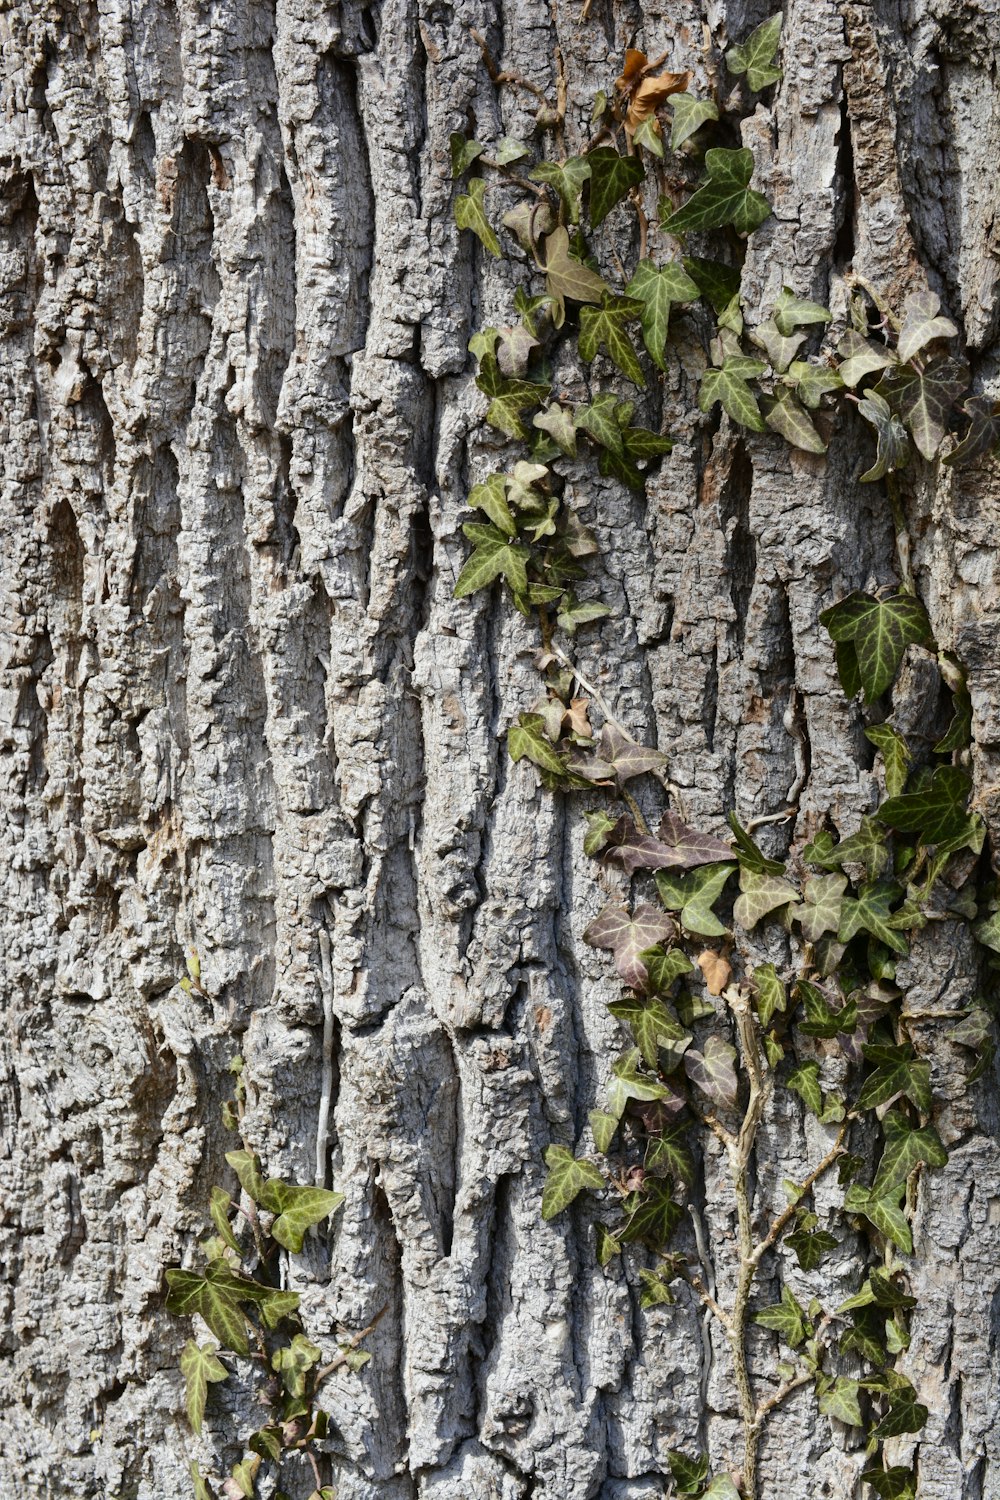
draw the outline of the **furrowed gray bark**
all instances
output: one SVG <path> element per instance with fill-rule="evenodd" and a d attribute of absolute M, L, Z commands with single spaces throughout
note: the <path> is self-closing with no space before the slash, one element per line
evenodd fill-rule
<path fill-rule="evenodd" d="M 506 456 L 474 386 L 466 342 L 483 323 L 508 321 L 514 273 L 455 230 L 447 136 L 473 120 L 480 139 L 531 134 L 536 100 L 490 84 L 473 29 L 502 65 L 554 89 L 558 46 L 568 79 L 567 145 L 584 141 L 594 90 L 611 83 L 629 44 L 707 77 L 703 22 L 718 43 L 744 35 L 772 7 L 715 0 L 594 0 L 589 21 L 556 0 L 388 0 L 366 7 L 303 0 L 4 0 L 0 228 L 4 883 L 0 1055 L 0 1491 L 12 1500 L 181 1500 L 190 1456 L 234 1462 L 251 1414 L 224 1388 L 197 1443 L 184 1420 L 176 1356 L 187 1332 L 163 1311 L 163 1269 L 191 1259 L 228 1144 L 218 1114 L 234 1050 L 248 1061 L 251 1136 L 271 1172 L 314 1181 L 325 1081 L 333 1096 L 319 1171 L 347 1194 L 346 1206 L 286 1269 L 325 1357 L 384 1308 L 364 1371 L 327 1382 L 339 1500 L 634 1500 L 663 1493 L 667 1448 L 707 1442 L 719 1467 L 739 1460 L 739 1420 L 727 1351 L 692 1300 L 640 1313 L 636 1263 L 596 1267 L 587 1215 L 539 1220 L 543 1147 L 579 1140 L 616 1047 L 615 979 L 580 935 L 611 885 L 580 852 L 581 802 L 553 800 L 505 756 L 504 728 L 537 694 L 530 630 L 496 595 L 454 602 L 467 486 Z M 780 811 L 800 780 L 798 821 L 761 832 L 778 853 L 829 816 L 847 834 L 875 800 L 873 760 L 816 618 L 837 596 L 897 579 L 895 536 L 883 487 L 858 485 L 869 434 L 846 413 L 824 461 L 702 418 L 683 356 L 644 411 L 677 439 L 642 502 L 581 469 L 570 493 L 603 545 L 594 583 L 613 618 L 579 637 L 578 660 L 633 734 L 666 750 L 688 813 L 719 832 L 727 806 L 746 818 Z M 751 240 L 743 287 L 766 304 L 784 282 L 844 313 L 848 270 L 894 302 L 929 283 L 964 330 L 978 388 L 998 392 L 999 121 L 996 0 L 789 0 L 781 84 L 742 125 L 775 214 Z M 1000 1158 L 995 1080 L 964 1093 L 945 1021 L 916 1020 L 912 1030 L 931 1061 L 950 1164 L 919 1182 L 912 1281 L 920 1300 L 904 1368 L 932 1412 L 924 1433 L 895 1447 L 918 1462 L 921 1500 L 980 1500 L 1000 1494 Z M 978 806 L 1000 840 L 1000 476 L 987 462 L 960 473 L 928 466 L 903 477 L 914 570 L 938 640 L 969 668 Z M 855 1497 L 864 1454 L 799 1390 L 775 1416 L 760 1453 L 761 1494 L 791 1500 Z M 835 1137 L 781 1093 L 755 1151 L 762 1228 Z M 977 992 L 979 960 L 964 932 L 936 927 L 912 954 L 913 1012 L 959 1010 Z M 703 1216 L 720 1286 L 734 1273 L 734 1226 L 724 1158 L 709 1150 Z M 798 1294 L 849 1295 L 857 1246 L 853 1237 L 814 1277 L 784 1268 Z M 936 665 L 914 652 L 898 696 L 919 733 L 936 693 Z M 773 1335 L 755 1330 L 750 1359 L 762 1394 L 776 1357 Z M 193 943 L 211 1003 L 175 988 Z"/>

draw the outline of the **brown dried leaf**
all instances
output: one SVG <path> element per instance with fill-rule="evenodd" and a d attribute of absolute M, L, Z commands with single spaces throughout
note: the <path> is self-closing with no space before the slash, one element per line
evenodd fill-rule
<path fill-rule="evenodd" d="M 723 956 L 714 950 L 704 950 L 698 956 L 696 961 L 704 976 L 709 993 L 715 996 L 721 995 L 729 981 L 732 973 L 732 967 Z"/>

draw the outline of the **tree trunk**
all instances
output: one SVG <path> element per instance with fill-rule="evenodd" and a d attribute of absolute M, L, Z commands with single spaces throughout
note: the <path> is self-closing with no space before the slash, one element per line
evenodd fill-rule
<path fill-rule="evenodd" d="M 7 850 L 3 923 L 0 1490 L 10 1498 L 179 1500 L 190 1493 L 188 1458 L 232 1465 L 251 1415 L 225 1390 L 196 1441 L 186 1423 L 176 1357 L 187 1330 L 163 1310 L 164 1268 L 190 1262 L 229 1141 L 218 1120 L 234 1051 L 247 1059 L 250 1137 L 270 1171 L 343 1189 L 347 1204 L 285 1272 L 325 1353 L 384 1311 L 362 1372 L 326 1384 L 339 1500 L 635 1500 L 664 1493 L 667 1448 L 708 1446 L 719 1469 L 739 1462 L 735 1394 L 726 1353 L 690 1299 L 640 1312 L 636 1258 L 597 1267 L 588 1212 L 539 1219 L 544 1147 L 580 1139 L 617 1045 L 610 967 L 580 936 L 609 883 L 579 851 L 583 799 L 553 799 L 505 755 L 504 729 L 537 695 L 531 629 L 492 592 L 454 601 L 468 486 L 504 455 L 475 386 L 466 343 L 483 323 L 510 321 L 511 271 L 454 228 L 448 135 L 473 120 L 480 139 L 531 135 L 537 99 L 490 83 L 474 30 L 499 62 L 554 92 L 558 50 L 568 82 L 566 145 L 584 141 L 595 89 L 609 86 L 633 43 L 706 80 L 703 22 L 717 47 L 766 17 L 762 4 L 596 0 L 586 21 L 575 4 L 383 1 L 368 8 L 309 0 L 5 0 L 2 242 L 3 811 Z M 843 834 L 873 805 L 872 756 L 816 618 L 837 597 L 898 579 L 895 536 L 883 486 L 857 484 L 870 435 L 848 412 L 823 460 L 701 417 L 685 362 L 674 357 L 661 394 L 664 426 L 677 442 L 639 502 L 612 480 L 580 480 L 574 499 L 603 549 L 595 576 L 613 617 L 579 637 L 577 660 L 634 735 L 665 750 L 688 813 L 720 833 L 729 806 L 745 818 L 779 811 L 802 776 L 798 821 L 768 831 L 779 853 L 829 815 Z M 843 312 L 849 267 L 891 302 L 929 283 L 962 327 L 979 384 L 996 380 L 1000 347 L 997 12 L 983 0 L 789 0 L 780 87 L 742 125 L 775 216 L 752 238 L 743 280 L 749 298 L 772 299 L 783 281 Z M 931 1060 L 950 1164 L 920 1181 L 912 1278 L 920 1298 L 904 1368 L 932 1412 L 916 1450 L 922 1500 L 1000 1496 L 1000 1230 L 996 1092 L 988 1079 L 964 1093 L 940 1021 L 914 1027 Z M 969 470 L 912 469 L 903 486 L 916 580 L 937 636 L 969 669 L 979 807 L 1000 839 L 1000 480 L 987 462 Z M 803 1389 L 777 1415 L 760 1457 L 765 1500 L 850 1500 L 865 1456 Z M 937 925 L 913 954 L 912 1008 L 956 1010 L 976 994 L 978 957 L 960 929 Z M 780 1209 L 783 1176 L 803 1176 L 831 1136 L 788 1095 L 758 1149 L 759 1192 Z M 734 1231 L 722 1164 L 709 1153 L 702 1215 L 722 1279 Z M 930 659 L 911 663 L 896 697 L 918 726 L 937 681 Z M 796 1287 L 851 1292 L 851 1236 L 841 1258 Z M 177 989 L 188 945 L 197 947 L 209 1000 Z"/>

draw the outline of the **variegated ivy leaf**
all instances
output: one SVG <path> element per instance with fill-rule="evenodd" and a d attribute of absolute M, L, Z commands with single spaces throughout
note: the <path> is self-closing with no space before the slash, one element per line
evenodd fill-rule
<path fill-rule="evenodd" d="M 736 845 L 736 855 L 742 868 L 746 869 L 755 874 L 772 874 L 781 875 L 785 868 L 784 862 L 766 857 L 751 836 L 743 828 L 734 812 L 729 812 L 728 821 L 734 834 Z"/>
<path fill-rule="evenodd" d="M 592 226 L 596 229 L 614 208 L 645 175 L 645 168 L 639 155 L 622 156 L 611 147 L 600 147 L 590 152 L 586 159 L 590 167 L 590 218 Z"/>
<path fill-rule="evenodd" d="M 686 141 L 705 123 L 710 120 L 718 120 L 719 116 L 718 107 L 712 99 L 699 99 L 685 92 L 673 95 L 669 102 L 673 115 L 673 119 L 670 142 L 671 150 L 676 151 Z"/>
<path fill-rule="evenodd" d="M 893 413 L 888 403 L 878 391 L 866 390 L 858 409 L 860 415 L 875 428 L 877 442 L 876 461 L 860 478 L 861 482 L 873 482 L 906 465 L 910 455 L 910 446 L 904 427 Z"/>
<path fill-rule="evenodd" d="M 640 316 L 645 346 L 658 369 L 665 370 L 665 349 L 671 309 L 674 303 L 688 303 L 699 297 L 699 288 L 679 262 L 672 262 L 660 267 L 647 258 L 640 261 L 626 288 L 629 297 L 642 303 L 643 309 Z"/>
<path fill-rule="evenodd" d="M 661 217 L 662 227 L 672 235 L 719 227 L 731 223 L 739 234 L 747 234 L 756 229 L 771 213 L 771 207 L 766 197 L 748 187 L 755 167 L 750 149 L 729 150 L 722 148 L 712 148 L 705 155 L 706 180 L 680 209 Z"/>
<path fill-rule="evenodd" d="M 658 943 L 671 941 L 676 936 L 676 926 L 661 909 L 645 904 L 639 905 L 631 915 L 623 906 L 612 904 L 607 906 L 587 928 L 583 935 L 585 941 L 594 946 L 612 950 L 619 973 L 626 983 L 638 991 L 646 989 L 647 971 L 641 956 L 643 950 L 653 947 Z"/>
<path fill-rule="evenodd" d="M 650 115 L 639 123 L 633 135 L 633 145 L 642 147 L 649 151 L 659 159 L 664 159 L 664 149 L 662 137 L 658 121 L 654 115 Z"/>
<path fill-rule="evenodd" d="M 679 948 L 664 949 L 663 944 L 658 944 L 644 951 L 640 956 L 647 969 L 648 979 L 648 989 L 651 994 L 666 995 L 678 979 L 692 972 L 694 967 L 687 955 Z"/>
<path fill-rule="evenodd" d="M 505 135 L 498 143 L 494 152 L 494 160 L 498 166 L 506 166 L 522 160 L 530 155 L 530 149 L 524 142 Z"/>
<path fill-rule="evenodd" d="M 773 317 L 750 330 L 751 341 L 766 352 L 771 367 L 777 373 L 783 373 L 787 370 L 799 348 L 807 336 L 805 332 L 793 330 L 787 334 L 782 334 Z"/>
<path fill-rule="evenodd" d="M 321 1359 L 322 1351 L 302 1334 L 296 1334 L 290 1345 L 281 1347 L 274 1352 L 271 1362 L 273 1370 L 279 1375 L 281 1382 L 288 1394 L 294 1398 L 304 1396 L 308 1373 Z"/>
<path fill-rule="evenodd" d="M 644 304 L 635 298 L 605 293 L 600 307 L 582 306 L 580 312 L 579 353 L 586 362 L 592 362 L 602 346 L 620 371 L 641 388 L 645 388 L 645 378 L 630 336 L 627 331 L 627 325 L 642 316 Z"/>
<path fill-rule="evenodd" d="M 607 1098 L 610 1114 L 620 1119 L 627 1103 L 631 1100 L 646 1104 L 668 1099 L 671 1091 L 663 1082 L 641 1069 L 642 1058 L 638 1048 L 632 1048 L 621 1056 L 612 1066 L 612 1075 L 607 1088 Z"/>
<path fill-rule="evenodd" d="M 789 1287 L 782 1288 L 781 1301 L 754 1314 L 754 1322 L 775 1331 L 794 1349 L 804 1342 L 808 1329 L 805 1312 Z"/>
<path fill-rule="evenodd" d="M 865 730 L 866 738 L 882 752 L 885 774 L 886 790 L 890 798 L 897 797 L 902 791 L 905 785 L 912 756 L 904 738 L 888 724 L 879 724 Z"/>
<path fill-rule="evenodd" d="M 748 86 L 755 93 L 781 80 L 782 70 L 773 61 L 778 47 L 782 22 L 782 13 L 778 12 L 760 25 L 741 43 L 730 48 L 726 54 L 726 62 L 731 73 L 738 75 L 746 74 Z"/>
<path fill-rule="evenodd" d="M 736 1049 L 719 1037 L 711 1036 L 706 1040 L 703 1051 L 689 1049 L 684 1055 L 684 1067 L 689 1079 L 719 1107 L 734 1108 L 737 1102 L 739 1085 L 735 1066 L 737 1055 Z"/>
<path fill-rule="evenodd" d="M 479 156 L 483 154 L 485 147 L 476 141 L 468 139 L 460 133 L 452 133 L 449 138 L 452 168 L 452 175 L 457 178 L 465 172 Z"/>
<path fill-rule="evenodd" d="M 654 1250 L 660 1250 L 668 1245 L 683 1215 L 682 1206 L 674 1199 L 670 1182 L 654 1177 L 645 1179 L 641 1193 L 635 1195 L 635 1201 L 624 1227 L 618 1236 L 625 1243 L 641 1241 Z"/>
<path fill-rule="evenodd" d="M 651 772 L 662 771 L 666 764 L 667 758 L 665 754 L 650 747 L 640 745 L 622 732 L 615 724 L 607 723 L 602 730 L 599 743 L 600 760 L 610 767 L 612 774 L 620 785 L 637 776 Z"/>
<path fill-rule="evenodd" d="M 767 1029 L 776 1011 L 785 1012 L 787 1004 L 787 995 L 784 985 L 778 976 L 773 964 L 765 963 L 756 967 L 750 976 L 757 993 L 757 1012 L 762 1027 Z"/>
<path fill-rule="evenodd" d="M 587 1190 L 598 1191 L 604 1187 L 604 1178 L 599 1168 L 589 1161 L 577 1159 L 565 1146 L 551 1145 L 546 1150 L 545 1159 L 548 1170 L 543 1191 L 541 1209 L 543 1220 L 552 1219 L 570 1205 L 581 1192 Z"/>
<path fill-rule="evenodd" d="M 544 244 L 544 268 L 546 275 L 548 292 L 561 305 L 566 298 L 582 303 L 598 304 L 609 289 L 601 277 L 569 253 L 569 233 L 564 226 L 559 226 L 546 237 Z M 560 318 L 556 326 L 562 326 Z"/>
<path fill-rule="evenodd" d="M 872 1187 L 872 1192 L 877 1196 L 893 1190 L 903 1185 L 913 1170 L 922 1163 L 935 1168 L 945 1165 L 948 1159 L 948 1153 L 932 1125 L 914 1128 L 899 1110 L 891 1110 L 882 1118 L 882 1127 L 885 1138 L 883 1152 Z"/>
<path fill-rule="evenodd" d="M 648 1174 L 669 1174 L 677 1180 L 690 1186 L 694 1182 L 696 1170 L 694 1158 L 686 1143 L 687 1129 L 683 1124 L 667 1125 L 660 1134 L 650 1139 L 644 1165 Z"/>
<path fill-rule="evenodd" d="M 678 867 L 679 862 L 674 850 L 649 835 L 639 832 L 631 818 L 623 817 L 618 823 L 605 851 L 605 858 L 610 862 L 618 864 L 629 874 L 634 874 L 638 869 L 659 870 Z M 571 769 L 575 769 L 575 763 L 571 763 Z"/>
<path fill-rule="evenodd" d="M 880 805 L 877 812 L 879 820 L 900 831 L 917 835 L 923 844 L 936 844 L 966 830 L 966 806 L 971 789 L 971 780 L 967 772 L 956 766 L 943 766 L 936 769 L 926 784 L 916 791 L 892 797 Z"/>
<path fill-rule="evenodd" d="M 765 432 L 766 424 L 747 380 L 767 368 L 762 363 L 739 356 L 729 356 L 720 369 L 710 368 L 705 371 L 699 387 L 698 403 L 700 411 L 707 412 L 719 402 L 731 419 L 752 431 Z"/>
<path fill-rule="evenodd" d="M 827 445 L 817 431 L 805 409 L 788 388 L 765 400 L 764 409 L 765 423 L 794 446 L 804 451 L 815 453 L 826 453 Z"/>
<path fill-rule="evenodd" d="M 470 506 L 483 510 L 495 527 L 507 537 L 515 538 L 517 528 L 506 498 L 508 476 L 495 472 L 484 482 L 473 487 L 469 495 L 468 502 Z"/>
<path fill-rule="evenodd" d="M 755 873 L 744 866 L 740 872 L 740 893 L 734 905 L 734 919 L 747 930 L 751 929 L 769 913 L 796 900 L 799 893 L 789 882 L 777 876 Z"/>
<path fill-rule="evenodd" d="M 620 1239 L 608 1231 L 604 1224 L 598 1223 L 595 1226 L 595 1247 L 596 1257 L 599 1265 L 606 1266 L 614 1256 L 621 1253 L 621 1244 Z"/>
<path fill-rule="evenodd" d="M 913 595 L 905 594 L 882 600 L 856 592 L 820 614 L 820 620 L 835 643 L 849 642 L 853 647 L 866 702 L 871 702 L 891 685 L 908 645 L 928 641 L 930 634 L 929 625 L 923 605 Z"/>
<path fill-rule="evenodd" d="M 930 1064 L 917 1059 L 912 1047 L 881 1044 L 865 1044 L 862 1049 L 866 1060 L 874 1065 L 874 1069 L 864 1082 L 857 1103 L 859 1109 L 870 1109 L 887 1102 L 903 1093 L 924 1115 L 931 1113 Z"/>
<path fill-rule="evenodd" d="M 668 1054 L 661 1069 L 665 1073 L 670 1073 L 680 1066 L 682 1055 L 693 1039 L 670 1012 L 662 1001 L 654 997 L 646 1000 L 627 998 L 610 1004 L 609 1009 L 616 1018 L 630 1026 L 645 1063 L 652 1068 L 657 1066 L 661 1048 Z"/>
<path fill-rule="evenodd" d="M 847 887 L 847 879 L 842 874 L 808 878 L 803 889 L 803 901 L 793 909 L 791 914 L 798 922 L 804 938 L 810 943 L 815 943 L 827 932 L 837 932 L 840 922 L 842 899 Z"/>
<path fill-rule="evenodd" d="M 609 1151 L 620 1121 L 620 1117 L 601 1110 L 592 1110 L 588 1116 L 596 1149 L 605 1155 Z"/>
<path fill-rule="evenodd" d="M 522 594 L 528 589 L 527 564 L 530 556 L 524 547 L 514 542 L 495 526 L 467 523 L 463 528 L 467 537 L 475 543 L 474 548 L 461 571 L 454 590 L 454 598 L 461 598 L 489 585 L 498 577 L 505 577 L 513 592 Z"/>
<path fill-rule="evenodd" d="M 873 344 L 852 328 L 845 335 L 838 345 L 838 353 L 841 359 L 838 372 L 843 383 L 852 388 L 868 375 L 888 368 L 896 364 L 896 356 L 883 345 Z"/>
<path fill-rule="evenodd" d="M 563 204 L 569 222 L 576 225 L 580 222 L 582 190 L 591 175 L 590 158 L 574 157 L 561 164 L 546 161 L 541 163 L 529 174 L 530 180 L 545 183 L 555 188 Z"/>
<path fill-rule="evenodd" d="M 909 294 L 903 303 L 903 318 L 898 340 L 897 350 L 899 359 L 904 362 L 908 361 L 930 342 L 939 339 L 950 339 L 958 336 L 958 328 L 948 319 L 939 315 L 940 299 L 934 292 L 927 291 Z"/>
<path fill-rule="evenodd" d="M 609 815 L 605 809 L 585 812 L 585 816 L 588 826 L 583 845 L 584 853 L 591 857 L 596 857 L 605 847 L 619 820 Z"/>
<path fill-rule="evenodd" d="M 455 201 L 454 210 L 455 222 L 459 229 L 469 229 L 476 234 L 486 249 L 497 258 L 501 255 L 500 242 L 487 217 L 484 200 L 486 188 L 486 184 L 483 178 L 474 178 L 469 181 L 467 194 L 459 196 Z"/>
<path fill-rule="evenodd" d="M 819 1397 L 819 1410 L 824 1414 L 850 1426 L 862 1427 L 864 1423 L 861 1414 L 859 1399 L 860 1386 L 858 1381 L 841 1376 L 836 1378 L 832 1386 Z"/>
<path fill-rule="evenodd" d="M 897 1465 L 885 1469 L 880 1459 L 879 1464 L 865 1469 L 861 1476 L 862 1480 L 873 1488 L 881 1500 L 917 1500 L 917 1478 L 915 1470 Z"/>
<path fill-rule="evenodd" d="M 709 1458 L 702 1454 L 696 1459 L 691 1459 L 680 1450 L 669 1450 L 667 1455 L 670 1472 L 675 1487 L 680 1495 L 700 1495 L 709 1472 Z"/>
<path fill-rule="evenodd" d="M 189 1339 L 182 1350 L 179 1363 L 185 1382 L 185 1395 L 188 1418 L 196 1435 L 201 1435 L 209 1382 L 224 1382 L 230 1373 L 217 1357 L 218 1346 L 209 1344 L 200 1345 Z"/>
<path fill-rule="evenodd" d="M 832 320 L 832 314 L 827 308 L 815 302 L 798 297 L 789 287 L 784 286 L 776 301 L 773 312 L 773 318 L 780 333 L 787 336 L 800 326 L 827 323 Z"/>
<path fill-rule="evenodd" d="M 658 831 L 660 840 L 674 850 L 676 867 L 690 868 L 732 858 L 732 850 L 729 845 L 713 836 L 699 831 L 689 826 L 672 810 L 668 809 L 662 816 Z"/>
<path fill-rule="evenodd" d="M 640 1284 L 640 1307 L 643 1311 L 661 1305 L 674 1305 L 676 1298 L 665 1276 L 660 1271 L 642 1267 L 639 1272 Z"/>
<path fill-rule="evenodd" d="M 822 1096 L 819 1064 L 814 1060 L 808 1060 L 794 1067 L 786 1079 L 787 1086 L 800 1095 L 807 1108 L 818 1117 L 822 1111 Z"/>
<path fill-rule="evenodd" d="M 575 457 L 577 452 L 576 437 L 576 425 L 572 411 L 558 403 L 553 403 L 542 412 L 533 416 L 533 425 L 548 434 L 561 452 L 566 456 Z"/>
<path fill-rule="evenodd" d="M 518 723 L 508 728 L 508 751 L 512 760 L 528 759 L 542 770 L 560 778 L 566 775 L 566 764 L 546 735 L 543 715 L 523 712 L 519 714 Z"/>
<path fill-rule="evenodd" d="M 949 415 L 954 404 L 969 385 L 969 366 L 965 361 L 942 356 L 920 370 L 910 365 L 900 366 L 886 372 L 876 390 L 900 417 L 913 436 L 916 446 L 925 459 L 930 460 L 935 457 L 948 429 Z M 865 398 L 874 398 L 876 392 L 869 392 Z M 881 450 L 882 430 L 877 423 L 879 433 Z M 860 414 L 868 415 L 863 403 Z"/>
<path fill-rule="evenodd" d="M 804 405 L 811 409 L 818 409 L 824 395 L 843 388 L 844 382 L 839 372 L 825 365 L 802 361 L 793 361 L 787 373 L 787 379 L 795 385 L 797 395 Z"/>
<path fill-rule="evenodd" d="M 944 459 L 944 463 L 951 466 L 967 464 L 990 452 L 1000 444 L 1000 402 L 988 397 L 973 396 L 966 399 L 963 405 L 963 411 L 969 419 L 969 427 L 962 439 Z"/>
<path fill-rule="evenodd" d="M 875 879 L 885 871 L 890 857 L 885 835 L 878 827 L 874 820 L 866 817 L 862 819 L 861 827 L 857 833 L 836 844 L 829 833 L 823 831 L 803 850 L 803 858 L 808 862 L 829 870 L 837 868 L 846 863 L 858 862 L 865 866 L 870 879 Z"/>

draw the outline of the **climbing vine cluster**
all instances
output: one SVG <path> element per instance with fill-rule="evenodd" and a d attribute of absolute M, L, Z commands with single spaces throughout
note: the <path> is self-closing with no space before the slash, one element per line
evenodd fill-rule
<path fill-rule="evenodd" d="M 482 329 L 471 341 L 489 424 L 523 449 L 521 458 L 471 489 L 470 553 L 454 590 L 462 598 L 503 578 L 517 609 L 539 625 L 542 696 L 507 732 L 510 757 L 533 763 L 547 791 L 588 794 L 583 851 L 635 880 L 635 903 L 609 903 L 584 932 L 586 941 L 611 953 L 624 993 L 609 1006 L 628 1036 L 580 1146 L 550 1145 L 541 1213 L 551 1219 L 586 1192 L 597 1195 L 593 1251 L 601 1265 L 639 1244 L 643 1306 L 673 1301 L 682 1282 L 718 1322 L 730 1349 L 743 1429 L 742 1461 L 712 1476 L 706 1456 L 668 1455 L 675 1494 L 756 1498 L 757 1452 L 766 1421 L 795 1389 L 812 1384 L 822 1412 L 864 1435 L 869 1491 L 892 1500 L 915 1500 L 916 1470 L 885 1459 L 885 1441 L 920 1431 L 929 1413 L 895 1359 L 908 1347 L 911 1184 L 918 1169 L 943 1166 L 948 1154 L 935 1128 L 930 1065 L 915 1048 L 900 968 L 916 933 L 937 920 L 969 921 L 987 950 L 1000 953 L 1000 917 L 990 891 L 978 888 L 985 824 L 969 807 L 971 703 L 960 663 L 936 645 L 899 536 L 902 581 L 895 595 L 854 593 L 823 613 L 844 692 L 868 707 L 866 736 L 881 757 L 882 798 L 854 835 L 840 840 L 826 827 L 787 859 L 770 858 L 731 812 L 731 842 L 689 825 L 662 752 L 636 743 L 567 654 L 574 632 L 609 612 L 576 591 L 597 541 L 565 500 L 564 461 L 596 456 L 598 472 L 643 492 L 647 471 L 671 449 L 670 437 L 640 424 L 620 381 L 577 402 L 557 388 L 559 371 L 612 368 L 641 393 L 668 368 L 672 324 L 686 313 L 705 338 L 698 404 L 755 433 L 773 432 L 807 453 L 825 453 L 839 403 L 850 402 L 874 431 L 875 455 L 861 480 L 885 481 L 898 533 L 906 524 L 894 475 L 910 462 L 970 463 L 1000 442 L 1000 404 L 969 394 L 970 368 L 955 350 L 958 333 L 931 292 L 912 293 L 897 314 L 871 288 L 854 283 L 847 329 L 828 347 L 831 310 L 784 287 L 765 316 L 740 300 L 743 241 L 771 215 L 768 200 L 750 186 L 755 164 L 713 99 L 693 96 L 690 74 L 669 72 L 632 50 L 612 90 L 595 97 L 591 139 L 580 155 L 529 165 L 529 145 L 504 137 L 494 151 L 460 133 L 450 142 L 455 178 L 485 169 L 522 196 L 501 218 L 510 250 L 489 217 L 488 179 L 470 175 L 454 213 L 492 255 L 520 260 L 527 275 L 514 294 L 515 323 Z M 760 1126 L 775 1089 L 793 1090 L 831 1136 L 828 1150 L 801 1182 L 786 1182 L 787 1208 L 756 1228 L 752 1160 Z M 728 1158 L 737 1225 L 738 1271 L 729 1305 L 718 1299 L 711 1267 L 679 1247 L 680 1229 L 697 1210 L 698 1142 L 709 1134 Z M 810 1272 L 840 1245 L 837 1227 L 866 1232 L 876 1259 L 840 1306 L 801 1305 L 787 1282 L 773 1306 L 755 1305 L 757 1272 L 785 1253 Z M 935 658 L 942 683 L 939 726 L 926 740 L 910 740 L 893 724 L 889 693 L 911 647 Z M 777 83 L 781 17 L 773 16 L 725 59 L 751 92 Z M 594 255 L 594 234 L 617 209 L 632 213 L 636 263 L 611 284 Z M 984 1001 L 955 1018 L 947 1037 L 966 1053 L 970 1083 L 992 1060 L 990 1011 Z M 788 1347 L 774 1371 L 750 1373 L 746 1343 L 750 1318 Z M 822 1223 L 811 1194 L 834 1179 L 842 1190 L 839 1211 Z M 645 777 L 663 792 L 659 819 L 645 817 L 633 792 Z M 693 191 L 667 165 L 668 150 L 680 168 L 703 167 Z M 760 961 L 778 928 L 787 962 Z M 864 1379 L 843 1374 L 844 1355 L 864 1361 Z M 557 127 L 560 108 L 542 102 L 538 121 Z M 649 182 L 660 187 L 655 221 L 646 213 Z"/>

